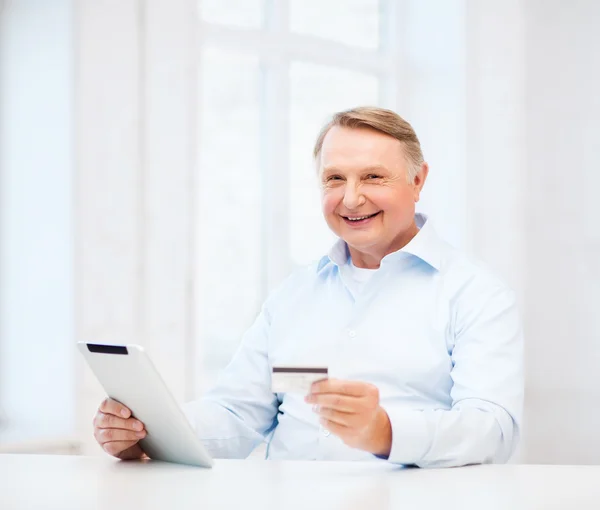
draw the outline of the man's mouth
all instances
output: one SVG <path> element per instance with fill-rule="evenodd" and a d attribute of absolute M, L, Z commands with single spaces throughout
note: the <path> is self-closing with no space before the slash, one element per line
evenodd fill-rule
<path fill-rule="evenodd" d="M 379 212 L 368 215 L 356 216 L 341 216 L 347 224 L 353 226 L 360 226 L 364 225 L 368 223 L 376 216 L 382 212 L 378 211 Z"/>

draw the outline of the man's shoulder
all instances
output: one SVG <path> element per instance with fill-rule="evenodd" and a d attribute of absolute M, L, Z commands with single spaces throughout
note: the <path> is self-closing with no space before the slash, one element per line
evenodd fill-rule
<path fill-rule="evenodd" d="M 447 244 L 444 253 L 441 271 L 443 276 L 458 294 L 485 293 L 505 292 L 510 293 L 514 292 L 504 279 L 491 267 L 480 259 L 464 251 Z"/>

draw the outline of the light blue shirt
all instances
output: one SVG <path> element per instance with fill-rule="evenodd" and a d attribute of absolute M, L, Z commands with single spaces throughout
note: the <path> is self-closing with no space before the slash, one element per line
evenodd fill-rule
<path fill-rule="evenodd" d="M 440 239 L 424 215 L 415 216 L 420 232 L 402 249 L 384 257 L 379 268 L 358 286 L 348 285 L 350 260 L 346 244 L 341 239 L 321 261 L 294 272 L 266 301 L 258 318 L 243 338 L 239 349 L 214 388 L 202 399 L 186 404 L 185 411 L 195 430 L 212 455 L 219 458 L 245 458 L 260 443 L 268 439 L 267 459 L 366 460 L 383 461 L 370 453 L 346 446 L 340 439 L 320 426 L 317 416 L 299 393 L 274 394 L 271 390 L 271 370 L 274 365 L 328 366 L 330 377 L 368 382 L 378 387 L 382 406 L 390 418 L 393 438 L 389 462 L 434 467 L 508 461 L 518 441 L 524 389 L 522 332 L 514 293 L 486 269 Z"/>

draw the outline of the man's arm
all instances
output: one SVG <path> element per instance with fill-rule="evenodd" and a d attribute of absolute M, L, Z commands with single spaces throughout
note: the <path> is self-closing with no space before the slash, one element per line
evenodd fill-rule
<path fill-rule="evenodd" d="M 252 326 L 243 337 L 240 347 L 231 362 L 221 375 L 217 384 L 209 393 L 200 399 L 186 404 L 184 410 L 198 436 L 212 455 L 218 458 L 246 458 L 275 426 L 279 403 L 275 395 L 271 391 L 271 378 L 268 359 L 267 345 L 270 327 L 270 316 L 266 303 L 261 313 Z"/>
<path fill-rule="evenodd" d="M 508 461 L 518 442 L 524 390 L 522 332 L 514 294 L 506 289 L 495 288 L 470 301 L 471 305 L 457 310 L 455 343 L 452 353 L 453 368 L 451 374 L 454 384 L 451 393 L 453 404 L 450 410 L 410 410 L 386 408 L 392 428 L 392 441 L 389 459 L 393 463 L 412 464 L 422 467 L 446 467 Z"/>
<path fill-rule="evenodd" d="M 451 374 L 454 384 L 451 393 L 453 404 L 451 409 L 410 409 L 380 405 L 378 388 L 363 382 L 330 379 L 315 383 L 305 402 L 314 404 L 322 425 L 338 436 L 349 446 L 370 452 L 393 463 L 415 465 L 422 467 L 447 467 L 494 462 L 507 462 L 518 442 L 523 396 L 523 352 L 521 327 L 512 291 L 493 288 L 486 291 L 480 288 L 469 301 L 470 305 L 457 312 L 455 345 L 452 351 L 453 370 Z"/>

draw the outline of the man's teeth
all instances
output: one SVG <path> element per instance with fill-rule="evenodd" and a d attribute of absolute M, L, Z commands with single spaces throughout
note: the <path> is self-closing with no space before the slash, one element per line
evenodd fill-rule
<path fill-rule="evenodd" d="M 366 219 L 372 216 L 370 215 L 361 217 L 353 218 L 348 217 L 347 219 L 351 221 L 358 221 Z"/>

